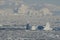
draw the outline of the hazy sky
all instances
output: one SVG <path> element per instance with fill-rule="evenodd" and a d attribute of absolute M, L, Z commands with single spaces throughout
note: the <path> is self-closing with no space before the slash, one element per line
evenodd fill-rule
<path fill-rule="evenodd" d="M 47 22 L 47 21 L 51 22 L 56 22 L 58 18 L 60 20 L 59 16 L 60 18 L 60 0 L 0 0 L 0 20 L 1 18 L 0 23 L 3 24 L 15 24 L 13 23 L 18 24 L 25 24 L 29 22 L 29 23 L 34 24 L 43 24 Z M 55 21 L 53 21 L 53 20 L 54 20 Z"/>

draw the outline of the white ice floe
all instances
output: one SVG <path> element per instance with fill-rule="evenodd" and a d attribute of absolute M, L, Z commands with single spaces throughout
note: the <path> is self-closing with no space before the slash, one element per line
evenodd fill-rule
<path fill-rule="evenodd" d="M 32 26 L 31 30 L 36 30 L 36 26 Z"/>
<path fill-rule="evenodd" d="M 51 31 L 52 29 L 50 26 L 49 22 L 48 21 L 44 29 L 46 31 Z"/>

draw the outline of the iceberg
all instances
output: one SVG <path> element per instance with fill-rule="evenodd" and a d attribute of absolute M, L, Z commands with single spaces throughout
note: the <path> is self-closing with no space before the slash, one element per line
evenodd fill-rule
<path fill-rule="evenodd" d="M 50 27 L 50 23 L 48 22 L 47 22 L 45 27 L 44 28 L 45 31 L 51 31 L 53 29 Z"/>
<path fill-rule="evenodd" d="M 32 26 L 31 30 L 36 30 L 36 26 Z"/>

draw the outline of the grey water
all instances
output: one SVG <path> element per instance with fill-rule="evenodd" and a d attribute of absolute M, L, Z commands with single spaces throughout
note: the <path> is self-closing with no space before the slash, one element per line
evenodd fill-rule
<path fill-rule="evenodd" d="M 38 30 L 29 30 L 23 29 L 25 30 L 18 28 L 0 28 L 0 40 L 60 40 L 60 31 L 50 31 Z"/>

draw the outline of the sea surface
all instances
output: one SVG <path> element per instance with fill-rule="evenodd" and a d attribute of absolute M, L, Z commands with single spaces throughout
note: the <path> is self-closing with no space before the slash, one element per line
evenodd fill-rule
<path fill-rule="evenodd" d="M 4 30 L 0 28 L 1 29 L 0 32 L 0 40 L 60 40 L 60 31 L 50 31 L 38 30 L 33 30 L 35 31 L 29 30 L 25 30 L 13 29 L 14 30 L 10 29 L 4 29 Z"/>

